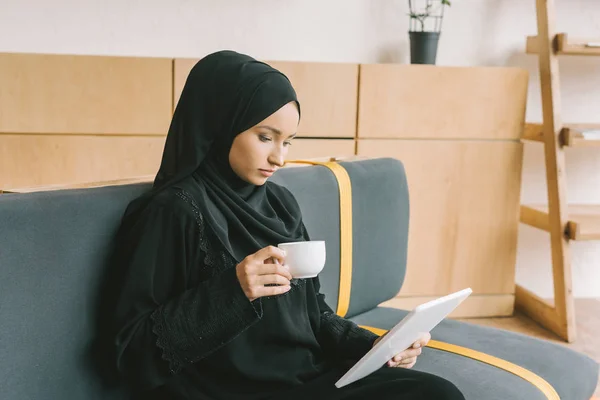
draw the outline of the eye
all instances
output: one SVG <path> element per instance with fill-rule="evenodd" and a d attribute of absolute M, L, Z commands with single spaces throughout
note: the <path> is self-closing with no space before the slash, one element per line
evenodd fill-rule
<path fill-rule="evenodd" d="M 269 137 L 263 134 L 259 134 L 259 137 L 260 141 L 265 142 L 270 142 L 272 139 Z"/>
<path fill-rule="evenodd" d="M 284 146 L 292 146 L 292 142 L 290 141 L 285 141 L 284 144 Z"/>

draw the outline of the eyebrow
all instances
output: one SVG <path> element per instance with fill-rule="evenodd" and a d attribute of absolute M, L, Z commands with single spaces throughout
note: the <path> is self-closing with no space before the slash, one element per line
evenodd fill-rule
<path fill-rule="evenodd" d="M 256 127 L 258 128 L 266 129 L 276 134 L 281 136 L 282 134 L 283 133 L 279 130 L 270 126 L 266 125 L 261 125 L 259 126 Z M 296 135 L 296 133 L 290 135 L 289 138 L 294 138 Z"/>

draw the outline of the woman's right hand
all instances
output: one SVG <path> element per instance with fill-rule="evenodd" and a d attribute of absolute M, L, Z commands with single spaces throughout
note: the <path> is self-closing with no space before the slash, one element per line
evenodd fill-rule
<path fill-rule="evenodd" d="M 251 301 L 261 297 L 282 294 L 290 290 L 290 281 L 292 277 L 288 269 L 283 266 L 285 259 L 285 255 L 284 251 L 274 246 L 268 246 L 255 253 L 248 256 L 240 263 L 236 267 L 236 275 L 247 298 Z M 266 286 L 264 285 L 275 284 L 280 286 Z M 265 263 L 268 259 L 269 263 Z"/>

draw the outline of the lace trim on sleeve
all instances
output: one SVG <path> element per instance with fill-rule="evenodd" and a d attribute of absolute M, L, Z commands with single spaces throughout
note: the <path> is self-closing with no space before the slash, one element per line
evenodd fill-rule
<path fill-rule="evenodd" d="M 199 267 L 211 277 L 219 272 L 235 266 L 234 261 L 223 252 L 215 251 L 214 243 L 207 237 L 204 219 L 193 197 L 187 191 L 181 190 L 176 192 L 176 195 L 188 204 L 192 208 L 199 231 L 199 240 L 198 245 L 203 255 L 203 261 Z M 156 345 L 161 349 L 162 359 L 168 362 L 170 372 L 174 374 L 178 373 L 184 364 L 195 361 L 190 359 L 179 351 L 175 351 L 171 341 L 174 335 L 170 332 L 165 320 L 163 307 L 158 307 L 150 316 L 153 323 L 152 331 L 157 336 Z M 182 351 L 191 346 L 189 343 L 186 347 L 186 341 L 182 341 Z"/>

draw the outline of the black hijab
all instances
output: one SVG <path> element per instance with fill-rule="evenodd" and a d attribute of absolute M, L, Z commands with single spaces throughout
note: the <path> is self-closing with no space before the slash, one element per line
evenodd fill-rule
<path fill-rule="evenodd" d="M 286 189 L 271 182 L 258 186 L 243 181 L 232 169 L 229 163 L 229 152 L 236 136 L 262 121 L 288 103 L 294 101 L 300 109 L 295 91 L 287 77 L 279 71 L 264 63 L 234 51 L 220 51 L 204 57 L 192 69 L 187 79 L 173 116 L 166 141 L 161 164 L 151 191 L 132 202 L 126 211 L 125 218 L 141 209 L 158 193 L 174 185 L 185 184 L 209 227 L 232 257 L 239 262 L 247 256 L 267 246 L 284 242 L 302 240 L 303 229 L 300 209 L 293 195 Z"/>

